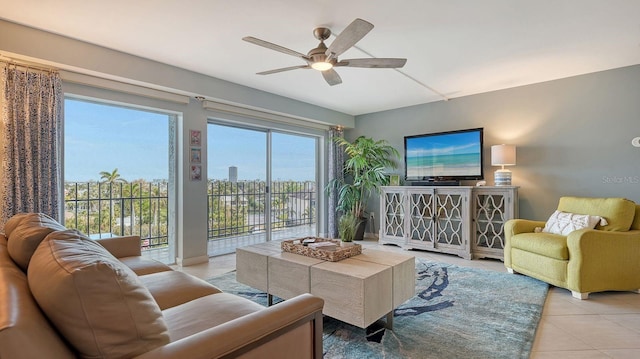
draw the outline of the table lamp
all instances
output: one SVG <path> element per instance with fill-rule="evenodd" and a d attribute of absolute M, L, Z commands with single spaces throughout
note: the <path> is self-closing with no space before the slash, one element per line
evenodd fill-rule
<path fill-rule="evenodd" d="M 495 145 L 491 147 L 491 162 L 492 166 L 501 166 L 501 169 L 494 172 L 494 182 L 496 186 L 510 186 L 512 175 L 510 170 L 504 168 L 504 166 L 516 165 L 516 147 L 513 145 L 500 144 L 502 145 Z"/>

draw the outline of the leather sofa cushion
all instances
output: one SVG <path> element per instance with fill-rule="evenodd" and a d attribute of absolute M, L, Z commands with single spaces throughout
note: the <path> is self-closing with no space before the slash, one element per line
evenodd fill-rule
<path fill-rule="evenodd" d="M 169 330 L 172 342 L 184 338 L 202 331 L 257 311 L 264 310 L 264 307 L 250 300 L 228 293 L 218 293 L 199 298 L 177 306 L 164 310 L 163 314 Z M 255 323 L 256 327 L 260 327 L 260 323 Z"/>
<path fill-rule="evenodd" d="M 524 251 L 541 255 L 551 258 L 562 260 L 569 260 L 569 254 L 566 236 L 548 233 L 520 233 L 510 238 L 511 247 L 523 250 Z"/>
<path fill-rule="evenodd" d="M 28 279 L 32 294 L 45 314 L 58 330 L 76 350 L 81 358 L 114 358 L 131 357 L 151 350 L 169 342 L 168 331 L 160 310 L 150 293 L 140 282 L 133 271 L 120 262 L 99 244 L 71 230 L 50 233 L 37 248 L 31 260 L 28 272 Z"/>
<path fill-rule="evenodd" d="M 4 225 L 4 229 L 3 229 L 6 237 L 8 237 L 11 232 L 21 223 L 23 219 L 27 217 L 30 213 L 18 213 L 9 218 Z"/>
<path fill-rule="evenodd" d="M 21 213 L 14 216 L 8 220 L 5 226 L 5 233 L 8 239 L 8 249 L 11 257 L 25 273 L 33 254 L 40 243 L 48 234 L 54 231 L 61 231 L 67 229 L 48 215 L 41 213 Z"/>
<path fill-rule="evenodd" d="M 133 256 L 129 257 L 123 257 L 118 259 L 128 267 L 133 270 L 133 272 L 140 276 L 164 271 L 172 271 L 171 267 L 165 264 L 155 260 L 142 258 L 141 256 Z"/>
<path fill-rule="evenodd" d="M 635 216 L 636 206 L 634 202 L 623 198 L 595 198 L 573 197 L 561 197 L 557 208 L 559 211 L 605 217 L 608 224 L 604 226 L 597 225 L 596 229 L 608 231 L 628 231 L 630 228 Z"/>
<path fill-rule="evenodd" d="M 162 310 L 176 306 L 198 298 L 212 294 L 221 293 L 219 289 L 203 280 L 179 271 L 164 271 L 147 275 L 139 276 L 141 283 L 148 289 L 160 308 Z"/>

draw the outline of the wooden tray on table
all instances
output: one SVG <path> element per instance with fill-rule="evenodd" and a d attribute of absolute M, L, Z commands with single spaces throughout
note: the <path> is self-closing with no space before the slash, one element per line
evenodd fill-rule
<path fill-rule="evenodd" d="M 341 247 L 341 241 L 317 237 L 304 237 L 298 239 L 281 241 L 281 247 L 283 251 L 333 262 L 339 261 L 362 253 L 362 246 L 359 244 L 355 244 L 345 247 Z M 313 248 L 303 244 L 303 242 L 315 243 L 330 242 L 336 246 L 332 249 L 325 249 L 321 247 Z"/>

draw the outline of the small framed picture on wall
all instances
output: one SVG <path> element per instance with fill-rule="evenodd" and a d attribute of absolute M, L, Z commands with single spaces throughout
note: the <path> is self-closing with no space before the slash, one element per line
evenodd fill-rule
<path fill-rule="evenodd" d="M 201 163 L 201 149 L 198 147 L 192 147 L 190 150 L 190 163 Z"/>
<path fill-rule="evenodd" d="M 195 130 L 190 130 L 190 145 L 193 146 L 200 146 L 201 144 L 201 131 Z"/>
<path fill-rule="evenodd" d="M 190 173 L 190 179 L 193 181 L 200 181 L 202 177 L 201 176 L 202 169 L 201 165 L 191 165 L 190 168 L 191 168 Z"/>

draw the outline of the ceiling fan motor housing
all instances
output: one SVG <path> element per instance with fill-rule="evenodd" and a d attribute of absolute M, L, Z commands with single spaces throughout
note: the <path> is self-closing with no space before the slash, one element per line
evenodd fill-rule
<path fill-rule="evenodd" d="M 321 40 L 320 44 L 315 48 L 309 51 L 307 55 L 310 60 L 311 63 L 322 62 L 326 62 L 327 58 L 326 52 L 327 48 L 323 41 Z M 334 66 L 337 61 L 337 58 L 332 58 L 329 62 L 333 64 Z"/>

